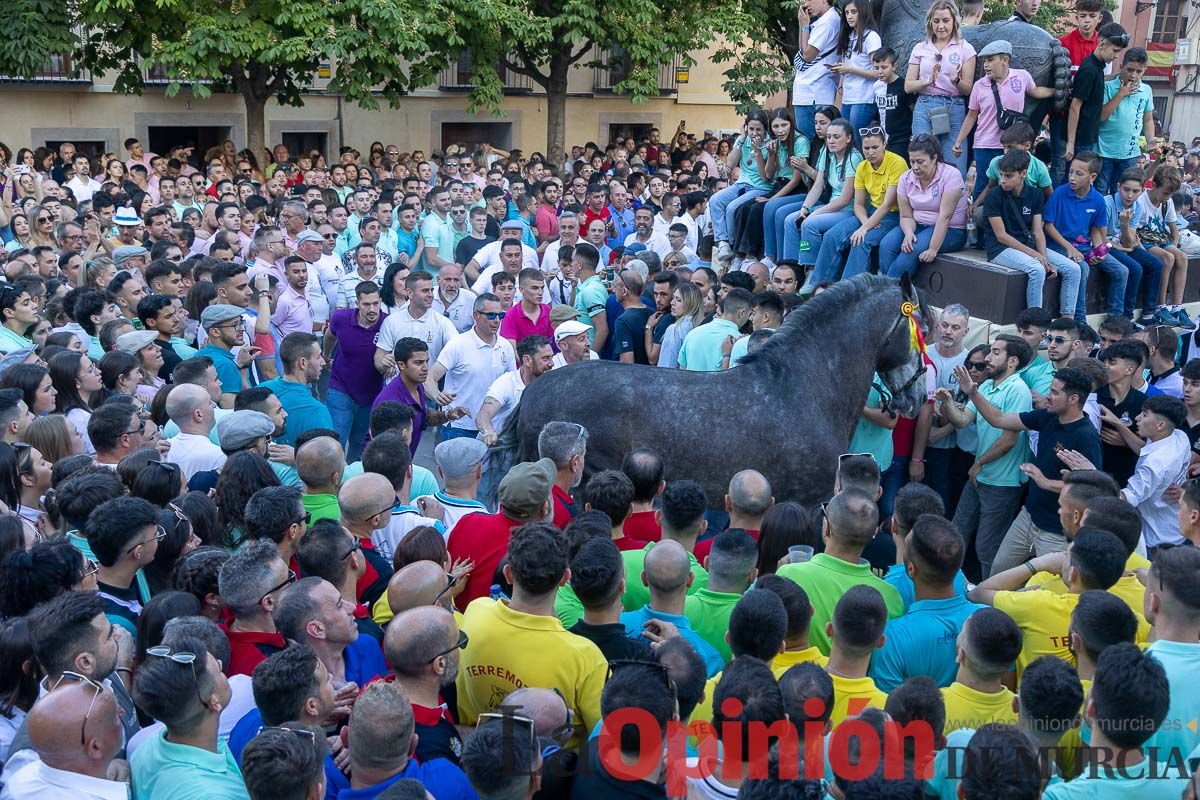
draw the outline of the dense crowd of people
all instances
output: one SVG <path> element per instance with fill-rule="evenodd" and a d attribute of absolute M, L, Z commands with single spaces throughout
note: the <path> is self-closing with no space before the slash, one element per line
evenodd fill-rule
<path fill-rule="evenodd" d="M 1158 144 L 1141 52 L 1095 0 L 1078 0 L 1067 46 L 1078 69 L 1067 111 L 1042 127 L 1023 104 L 1050 98 L 995 40 L 978 53 L 959 35 L 960 9 L 947 0 L 930 4 L 927 35 L 904 67 L 880 40 L 870 3 L 806 0 L 793 107 L 750 114 L 737 137 L 675 133 L 572 148 L 562 163 L 486 145 L 407 152 L 389 143 L 325 154 L 179 147 L 159 156 L 130 138 L 119 155 L 0 146 L 0 272 L 0 798 L 341 798 L 965 798 L 1194 797 L 1200 699 L 1189 676 L 1200 657 L 1200 342 L 1182 305 L 1192 188 L 1200 185 L 1200 150 Z M 1012 333 L 969 348 L 972 314 L 958 303 L 922 320 L 928 401 L 913 420 L 895 415 L 883 386 L 841 388 L 863 410 L 824 503 L 811 508 L 775 494 L 768 476 L 731 462 L 725 496 L 711 497 L 682 465 L 644 447 L 626 453 L 619 469 L 587 470 L 588 425 L 556 420 L 539 432 L 536 461 L 506 464 L 498 447 L 525 388 L 551 371 L 601 359 L 693 371 L 737 371 L 807 299 L 862 271 L 909 276 L 939 255 L 978 244 L 988 260 L 1028 273 L 1028 302 Z M 1090 267 L 1104 272 L 1107 314 L 1093 330 L 1083 300 Z M 1061 276 L 1057 307 L 1043 307 L 1045 278 Z M 1037 0 L 1020 0 L 1016 15 L 1032 18 Z"/>

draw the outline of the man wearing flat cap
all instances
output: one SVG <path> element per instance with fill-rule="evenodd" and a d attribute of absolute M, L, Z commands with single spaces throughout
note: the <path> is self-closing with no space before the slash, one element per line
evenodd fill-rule
<path fill-rule="evenodd" d="M 243 344 L 243 309 L 229 304 L 214 304 L 204 309 L 201 316 L 201 327 L 207 334 L 207 344 L 196 353 L 208 357 L 213 361 L 221 386 L 219 405 L 223 408 L 232 408 L 236 394 L 245 387 L 244 372 L 260 349 Z M 233 354 L 234 347 L 239 348 L 237 354 Z"/>
<path fill-rule="evenodd" d="M 262 412 L 250 410 L 239 410 L 225 415 L 216 421 L 217 436 L 222 451 L 228 456 L 241 451 L 252 451 L 266 459 L 270 440 L 276 427 L 271 418 Z"/>

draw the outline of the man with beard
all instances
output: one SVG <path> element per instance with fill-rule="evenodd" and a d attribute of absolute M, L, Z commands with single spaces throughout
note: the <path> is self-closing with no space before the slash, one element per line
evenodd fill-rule
<path fill-rule="evenodd" d="M 386 316 L 381 313 L 380 287 L 372 281 L 361 281 L 355 289 L 356 307 L 334 311 L 331 315 L 324 343 L 324 352 L 329 355 L 338 350 L 331 367 L 327 402 L 334 425 L 333 429 L 338 431 L 349 460 L 356 461 L 368 431 L 372 404 L 383 386 L 383 378 L 374 366 L 375 344 Z"/>
<path fill-rule="evenodd" d="M 395 674 L 394 681 L 405 689 L 412 703 L 417 741 L 416 758 L 422 762 L 443 757 L 458 765 L 462 750 L 462 740 L 453 722 L 451 708 L 455 708 L 454 682 L 458 674 L 461 653 L 460 632 L 450 611 L 438 605 L 425 605 L 399 613 L 387 627 L 384 642 L 384 653 Z M 449 701 L 443 697 L 443 690 L 450 695 Z"/>
<path fill-rule="evenodd" d="M 390 357 L 397 371 L 397 376 L 382 389 L 373 400 L 372 409 L 389 401 L 408 406 L 413 412 L 412 431 L 410 442 L 411 452 L 415 454 L 419 445 L 423 429 L 432 427 L 466 416 L 467 411 L 459 406 L 443 411 L 429 407 L 426 398 L 426 387 L 429 376 L 430 352 L 428 344 L 422 340 L 414 337 L 403 337 L 396 342 Z"/>
<path fill-rule="evenodd" d="M 463 287 L 463 267 L 458 264 L 450 264 L 443 267 L 439 274 L 432 307 L 435 312 L 448 318 L 460 334 L 473 325 L 472 307 L 476 296 L 472 291 Z"/>
<path fill-rule="evenodd" d="M 1027 450 L 1027 435 L 1022 432 L 998 429 L 977 413 L 973 402 L 962 410 L 955 404 L 952 390 L 942 387 L 937 395 L 942 404 L 942 413 L 956 429 L 975 423 L 978 437 L 974 464 L 971 468 L 953 522 L 969 543 L 973 537 L 983 577 L 987 577 L 1004 534 L 1019 508 L 1025 479 L 1020 468 Z M 1012 335 L 999 335 L 986 356 L 986 379 L 978 390 L 989 402 L 1003 413 L 1019 413 L 1032 409 L 1031 391 L 1018 374 L 1032 358 L 1032 349 L 1023 338 Z"/>
<path fill-rule="evenodd" d="M 332 420 L 328 408 L 313 396 L 310 386 L 315 385 L 326 362 L 316 336 L 310 333 L 297 332 L 286 335 L 279 346 L 279 355 L 284 367 L 284 374 L 261 384 L 265 388 L 271 389 L 287 411 L 288 417 L 284 435 L 277 438 L 280 444 L 295 446 L 296 438 L 306 431 L 316 428 L 332 428 Z"/>
<path fill-rule="evenodd" d="M 909 470 L 910 480 L 923 481 L 940 494 L 946 509 L 952 509 L 950 500 L 951 460 L 955 451 L 954 429 L 942 416 L 945 412 L 937 403 L 926 403 L 921 409 L 915 428 Z M 966 354 L 963 342 L 969 331 L 969 311 L 960 304 L 952 304 L 944 309 L 938 322 L 936 345 L 926 351 L 936 370 L 937 389 L 957 390 L 955 368 L 963 364 Z"/>
<path fill-rule="evenodd" d="M 1079 324 L 1071 318 L 1061 317 L 1051 321 L 1046 335 L 1047 351 L 1047 358 L 1052 368 L 1056 371 L 1065 367 L 1073 357 L 1087 355 L 1086 347 L 1080 336 Z M 1046 398 L 1035 392 L 1033 399 L 1036 407 L 1045 407 Z"/>
<path fill-rule="evenodd" d="M 554 336 L 555 341 L 559 348 L 559 352 L 553 358 L 553 368 L 555 369 L 590 360 L 598 360 L 598 354 L 592 350 L 589 341 L 590 327 L 573 319 L 569 319 L 556 326 Z"/>
<path fill-rule="evenodd" d="M 524 390 L 532 381 L 553 368 L 553 354 L 548 338 L 538 335 L 528 335 L 517 344 L 516 353 L 520 365 L 517 370 L 505 373 L 495 380 L 486 392 L 482 405 L 476 416 L 476 426 L 482 434 L 482 440 L 488 447 L 495 444 L 508 416 L 516 407 Z"/>

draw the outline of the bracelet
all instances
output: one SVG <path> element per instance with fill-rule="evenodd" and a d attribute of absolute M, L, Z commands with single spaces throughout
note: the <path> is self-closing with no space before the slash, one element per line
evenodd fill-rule
<path fill-rule="evenodd" d="M 923 458 L 910 458 L 910 462 L 911 461 L 919 463 L 925 463 L 927 459 Z"/>
<path fill-rule="evenodd" d="M 1024 566 L 1028 568 L 1032 576 L 1037 574 L 1037 569 L 1033 565 L 1031 560 L 1024 562 Z"/>

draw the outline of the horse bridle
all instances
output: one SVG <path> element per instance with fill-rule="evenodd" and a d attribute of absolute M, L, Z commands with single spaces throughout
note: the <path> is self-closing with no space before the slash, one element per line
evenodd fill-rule
<path fill-rule="evenodd" d="M 927 366 L 924 358 L 921 358 L 919 367 L 909 379 L 894 393 L 880 382 L 872 381 L 872 387 L 878 391 L 881 399 L 880 410 L 890 415 L 895 416 L 891 408 L 891 401 L 897 395 L 902 395 L 927 373 Z M 910 318 L 908 314 L 902 313 L 897 319 L 885 338 L 885 342 L 888 341 L 902 323 L 906 323 Z"/>

